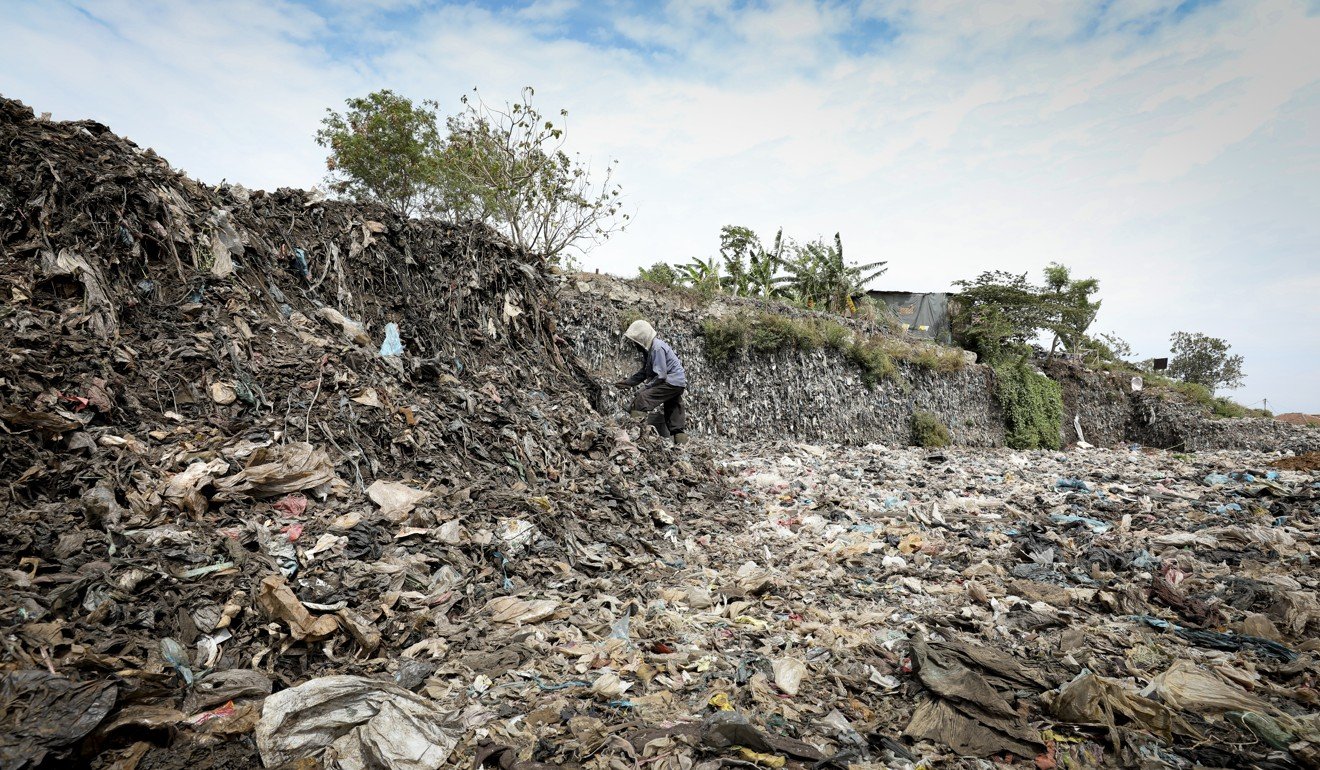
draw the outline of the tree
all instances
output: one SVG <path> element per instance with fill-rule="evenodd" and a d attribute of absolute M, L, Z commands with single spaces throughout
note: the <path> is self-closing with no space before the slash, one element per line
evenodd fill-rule
<path fill-rule="evenodd" d="M 782 228 L 777 232 L 771 249 L 766 249 L 754 231 L 746 227 L 726 225 L 720 231 L 720 252 L 725 273 L 720 283 L 732 296 L 758 296 L 763 299 L 770 299 L 782 295 L 784 291 L 780 287 L 785 279 L 780 275 L 784 262 L 783 255 L 785 244 Z"/>
<path fill-rule="evenodd" d="M 440 181 L 439 157 L 443 142 L 437 125 L 436 102 L 424 101 L 418 104 L 389 90 L 380 90 L 365 97 L 346 99 L 347 110 L 342 114 L 329 109 L 315 138 L 318 144 L 329 149 L 327 181 L 332 191 L 362 201 L 378 202 L 401 216 L 407 217 L 425 211 L 436 194 Z"/>
<path fill-rule="evenodd" d="M 477 93 L 474 98 L 462 97 L 463 111 L 447 120 L 448 136 L 441 159 L 441 173 L 444 184 L 439 207 L 455 219 L 471 218 L 490 224 L 527 251 L 542 255 L 553 264 L 562 261 L 568 248 L 583 253 L 625 227 L 630 216 L 622 211 L 619 186 L 614 180 L 615 160 L 593 179 L 593 169 L 579 156 L 570 157 L 564 150 L 566 128 L 545 117 L 531 102 L 535 90 L 524 87 L 520 100 L 501 109 L 487 105 Z M 567 110 L 560 110 L 558 120 L 566 118 Z"/>
<path fill-rule="evenodd" d="M 1060 342 L 1069 353 L 1076 355 L 1087 340 L 1086 332 L 1095 319 L 1101 304 L 1099 300 L 1092 302 L 1090 297 L 1098 291 L 1099 281 L 1093 278 L 1072 279 L 1068 268 L 1058 263 L 1052 263 L 1044 269 L 1045 281 L 1041 297 L 1048 308 L 1049 314 L 1046 325 L 1053 333 L 1051 356 Z"/>
<path fill-rule="evenodd" d="M 952 319 L 956 336 L 964 346 L 976 352 L 984 362 L 998 362 L 1022 351 L 1050 316 L 1050 310 L 1041 298 L 1041 289 L 1030 283 L 1026 273 L 1016 274 L 997 270 L 982 272 L 976 279 L 953 281 L 954 285 L 963 288 L 956 298 L 957 308 Z"/>
<path fill-rule="evenodd" d="M 763 250 L 759 237 L 751 229 L 738 226 L 726 225 L 721 229 L 719 251 L 723 261 L 725 273 L 722 283 L 732 296 L 745 296 L 751 289 L 750 265 Z"/>
<path fill-rule="evenodd" d="M 779 287 L 783 282 L 780 273 L 784 263 L 784 252 L 786 244 L 781 227 L 776 234 L 773 247 L 769 250 L 762 248 L 751 257 L 748 273 L 750 288 L 762 299 L 768 300 L 783 295 L 783 289 Z"/>
<path fill-rule="evenodd" d="M 1133 358 L 1133 350 L 1130 344 L 1115 333 L 1100 333 L 1094 336 L 1086 336 L 1083 345 L 1085 352 L 1089 359 L 1097 363 L 1116 363 L 1128 361 Z"/>
<path fill-rule="evenodd" d="M 1043 330 L 1052 333 L 1051 355 L 1061 342 L 1067 351 L 1077 355 L 1089 341 L 1086 333 L 1096 317 L 1101 301 L 1091 299 L 1098 290 L 1098 279 L 1072 279 L 1068 267 L 1052 262 L 1044 271 L 1045 283 L 1041 286 L 1032 285 L 1026 273 L 1018 274 L 1001 271 L 985 271 L 975 279 L 954 281 L 963 290 L 955 297 L 957 305 L 953 319 L 955 334 L 963 345 L 977 352 L 982 359 L 993 363 L 1024 353 L 1028 344 Z"/>
<path fill-rule="evenodd" d="M 1245 376 L 1242 371 L 1243 359 L 1240 355 L 1229 355 L 1230 345 L 1225 340 L 1198 333 L 1175 332 L 1171 338 L 1171 358 L 1169 368 L 1170 376 L 1189 382 L 1200 384 L 1213 392 L 1220 387 L 1231 389 L 1241 387 Z"/>
<path fill-rule="evenodd" d="M 833 312 L 851 312 L 856 308 L 852 300 L 863 293 L 866 285 L 887 270 L 885 260 L 859 265 L 846 263 L 840 236 L 837 232 L 831 245 L 820 239 L 793 248 L 793 256 L 787 260 L 786 267 L 789 275 L 787 283 L 793 296 L 806 307 L 820 307 Z"/>
<path fill-rule="evenodd" d="M 715 294 L 720 292 L 721 287 L 720 264 L 714 257 L 704 260 L 694 257 L 689 263 L 677 266 L 682 282 L 706 294 Z"/>

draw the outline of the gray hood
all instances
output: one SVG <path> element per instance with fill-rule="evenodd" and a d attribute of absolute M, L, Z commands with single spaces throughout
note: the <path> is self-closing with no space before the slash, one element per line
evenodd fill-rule
<path fill-rule="evenodd" d="M 649 350 L 656 335 L 654 328 L 645 320 L 637 320 L 630 325 L 624 335 L 627 339 L 631 340 L 640 346 L 643 350 Z"/>

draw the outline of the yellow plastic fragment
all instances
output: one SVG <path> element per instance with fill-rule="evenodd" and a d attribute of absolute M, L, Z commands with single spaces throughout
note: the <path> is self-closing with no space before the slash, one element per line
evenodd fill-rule
<path fill-rule="evenodd" d="M 898 546 L 898 549 L 901 553 L 908 554 L 914 553 L 922 548 L 924 544 L 922 536 L 918 533 L 913 532 L 903 537 Z"/>
<path fill-rule="evenodd" d="M 778 770 L 785 767 L 787 758 L 771 754 L 757 752 L 745 747 L 734 747 L 740 756 L 744 759 L 760 765 Z"/>
<path fill-rule="evenodd" d="M 713 695 L 708 701 L 708 705 L 721 711 L 731 711 L 735 710 L 727 693 L 720 692 Z"/>

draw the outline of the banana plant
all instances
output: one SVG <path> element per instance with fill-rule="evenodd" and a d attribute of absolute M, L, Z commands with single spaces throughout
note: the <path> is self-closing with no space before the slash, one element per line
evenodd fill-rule
<path fill-rule="evenodd" d="M 720 289 L 720 263 L 713 257 L 704 260 L 694 257 L 691 262 L 677 266 L 683 283 L 705 293 L 718 293 Z"/>
<path fill-rule="evenodd" d="M 855 313 L 854 298 L 864 293 L 866 285 L 887 271 L 887 261 L 878 261 L 859 265 L 846 263 L 840 235 L 836 232 L 833 245 L 818 239 L 794 248 L 793 255 L 786 263 L 790 293 L 804 306 L 840 313 Z"/>

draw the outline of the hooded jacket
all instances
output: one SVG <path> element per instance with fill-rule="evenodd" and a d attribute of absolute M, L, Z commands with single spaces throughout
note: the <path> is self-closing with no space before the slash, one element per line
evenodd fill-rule
<path fill-rule="evenodd" d="M 648 387 L 664 382 L 672 386 L 685 388 L 687 384 L 685 370 L 679 358 L 670 346 L 656 335 L 654 328 L 645 319 L 632 322 L 624 336 L 639 346 L 646 353 L 640 370 L 624 381 L 630 386 L 644 383 Z"/>

